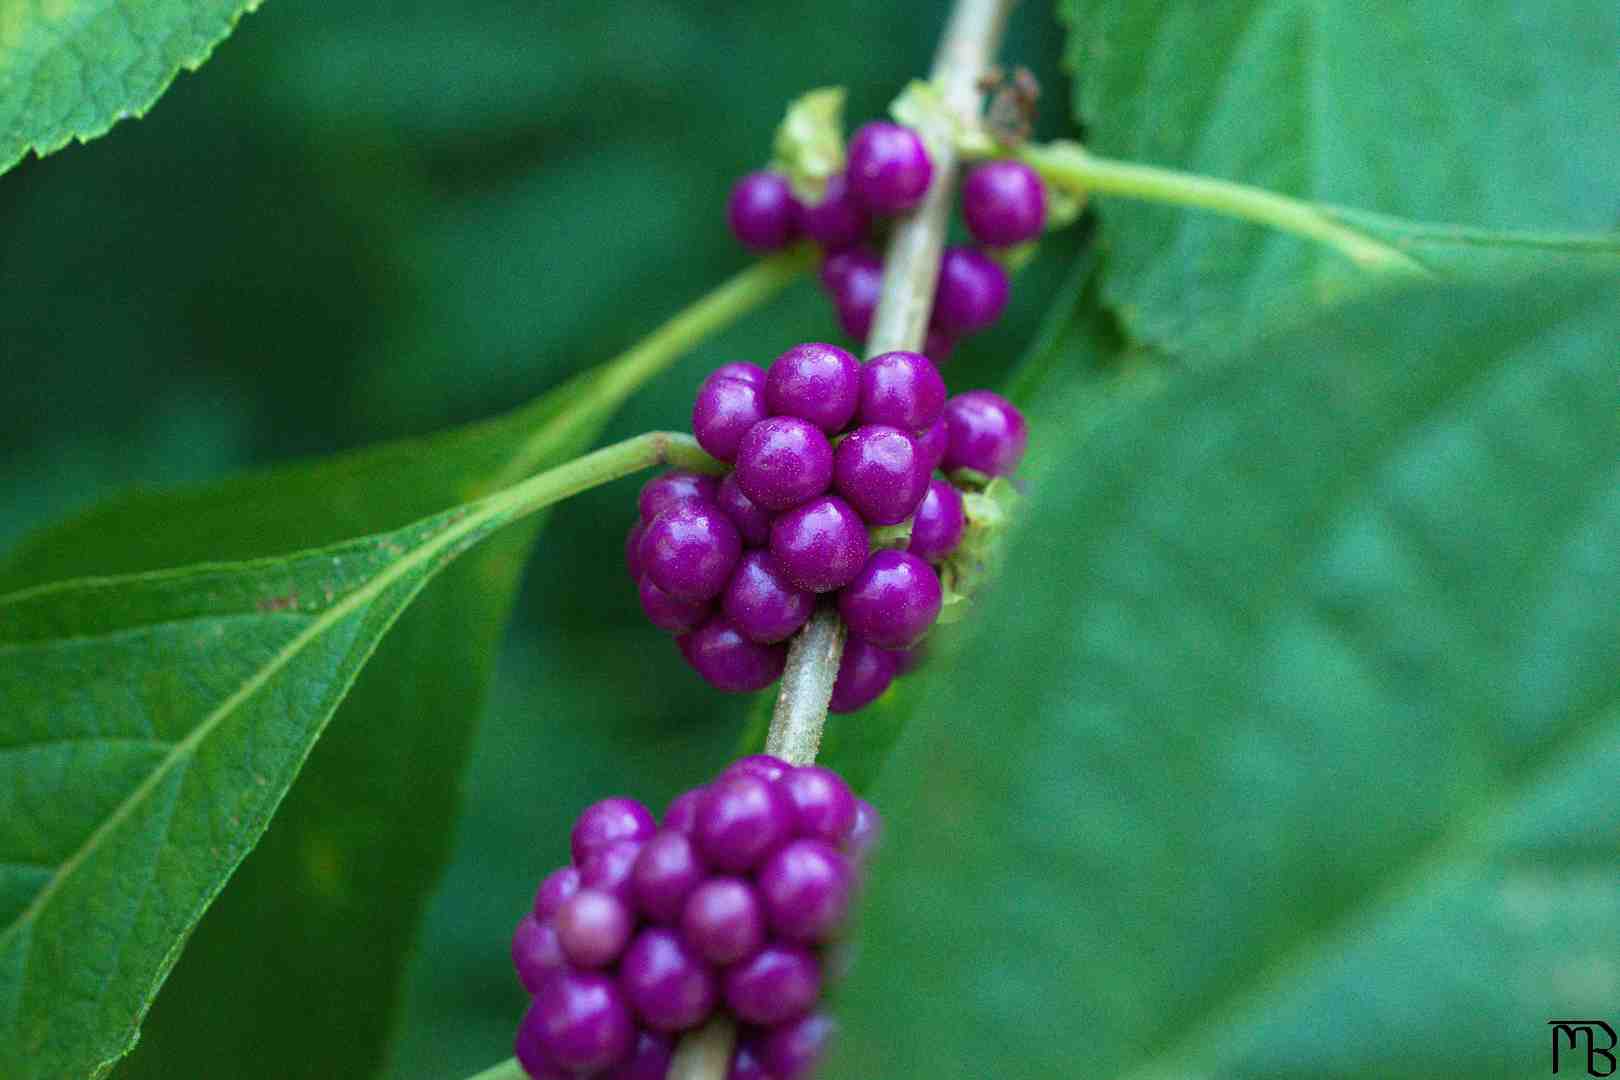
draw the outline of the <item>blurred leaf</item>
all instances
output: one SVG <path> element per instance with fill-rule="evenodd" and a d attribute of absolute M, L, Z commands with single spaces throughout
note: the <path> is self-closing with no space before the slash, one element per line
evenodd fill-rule
<path fill-rule="evenodd" d="M 1267 0 L 1192 5 L 1163 0 L 1064 0 L 1059 9 L 1070 25 L 1069 63 L 1076 76 L 1075 102 L 1090 147 L 1102 155 L 1196 171 L 1316 201 L 1428 221 L 1460 222 L 1496 229 L 1610 232 L 1618 222 L 1612 179 L 1620 168 L 1620 142 L 1610 137 L 1620 80 L 1612 43 L 1620 37 L 1620 8 L 1607 0 L 1525 5 L 1514 0 L 1453 0 L 1415 5 L 1399 0 L 1343 5 Z M 1331 250 L 1255 225 L 1171 207 L 1109 199 L 1100 210 L 1110 269 L 1104 297 L 1138 341 L 1173 352 L 1198 341 L 1250 338 L 1275 320 L 1307 318 L 1313 309 L 1364 288 L 1370 276 Z M 1486 257 L 1487 249 L 1408 236 L 1433 256 Z M 1489 257 L 1529 258 L 1528 249 L 1516 245 Z M 1379 223 L 1356 214 L 1354 224 Z"/>
<path fill-rule="evenodd" d="M 85 141 L 105 133 L 117 120 L 144 114 L 182 69 L 195 71 L 234 27 L 240 16 L 257 8 L 258 0 L 9 0 L 0 21 L 0 173 L 17 163 L 30 150 L 41 156 L 56 151 L 74 139 Z"/>
<path fill-rule="evenodd" d="M 1030 518 L 1013 543 L 1006 576 L 924 699 L 878 789 L 891 828 L 873 872 L 861 957 L 843 1000 L 843 1076 L 1521 1077 L 1545 1070 L 1547 1018 L 1609 1014 L 1620 993 L 1620 891 L 1614 889 L 1620 758 L 1620 417 L 1614 409 L 1614 345 L 1620 326 L 1613 280 L 1551 281 L 1513 288 L 1424 288 L 1345 307 L 1222 364 L 1118 396 L 1092 423 L 1071 419 L 1096 388 L 1081 384 L 1039 406 L 1032 419 Z"/>

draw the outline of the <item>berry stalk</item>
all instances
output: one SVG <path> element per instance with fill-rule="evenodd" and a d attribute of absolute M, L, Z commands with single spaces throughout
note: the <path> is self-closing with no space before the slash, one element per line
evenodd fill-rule
<path fill-rule="evenodd" d="M 948 126 L 941 117 L 938 127 L 923 131 L 933 159 L 934 180 L 917 211 L 897 223 L 885 256 L 882 290 L 866 344 L 867 357 L 896 350 L 921 351 L 925 343 L 953 202 L 958 153 Z M 797 765 L 814 762 L 843 651 L 844 631 L 836 610 L 824 606 L 792 641 L 766 743 L 766 750 Z M 996 54 L 1012 0 L 957 0 L 947 22 L 930 77 L 949 109 L 976 123 L 983 98 L 978 84 Z"/>

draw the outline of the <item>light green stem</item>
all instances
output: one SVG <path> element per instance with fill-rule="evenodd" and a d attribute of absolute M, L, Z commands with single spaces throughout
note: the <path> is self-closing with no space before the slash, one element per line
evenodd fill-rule
<path fill-rule="evenodd" d="M 668 464 L 690 469 L 713 471 L 721 465 L 703 451 L 692 436 L 684 433 L 653 431 L 602 448 L 534 476 L 465 507 L 466 517 L 457 522 L 455 528 L 469 535 L 482 525 L 503 525 L 572 496 L 655 465 Z"/>
<path fill-rule="evenodd" d="M 1030 145 L 1016 154 L 1050 183 L 1079 195 L 1109 195 L 1199 208 L 1258 223 L 1320 242 L 1365 268 L 1428 275 L 1422 265 L 1398 249 L 1336 221 L 1316 205 L 1262 189 L 1202 175 L 1097 157 L 1073 141 Z"/>
<path fill-rule="evenodd" d="M 466 1080 L 528 1080 L 527 1075 L 515 1058 L 510 1058 L 496 1065 L 472 1075 Z"/>

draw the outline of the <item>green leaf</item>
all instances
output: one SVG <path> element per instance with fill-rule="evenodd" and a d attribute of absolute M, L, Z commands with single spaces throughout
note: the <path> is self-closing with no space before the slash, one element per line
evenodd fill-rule
<path fill-rule="evenodd" d="M 0 172 L 7 170 L 31 150 L 41 156 L 56 151 L 75 139 L 82 142 L 106 133 L 118 120 L 144 114 L 182 70 L 197 70 L 243 15 L 256 9 L 262 0 L 10 0 L 0 15 Z"/>
<path fill-rule="evenodd" d="M 1096 389 L 1080 383 L 1034 410 L 1027 523 L 1011 544 L 1007 573 L 929 687 L 876 793 L 890 826 L 872 877 L 860 958 L 841 1004 L 846 1040 L 838 1076 L 1519 1077 L 1545 1073 L 1549 1017 L 1611 1015 L 1620 994 L 1620 893 L 1614 883 L 1620 784 L 1620 416 L 1614 408 L 1614 349 L 1620 318 L 1613 280 L 1552 280 L 1518 288 L 1424 287 L 1339 308 L 1296 332 L 1167 382 L 1129 379 L 1094 423 L 1068 420 Z"/>
<path fill-rule="evenodd" d="M 1620 8 L 1604 0 L 1525 5 L 1512 0 L 1447 0 L 1415 6 L 1400 0 L 1344 5 L 1265 0 L 1193 6 L 1164 0 L 1063 0 L 1059 10 L 1070 26 L 1069 63 L 1076 76 L 1075 101 L 1091 149 L 1105 156 L 1203 173 L 1322 203 L 1422 221 L 1465 222 L 1472 230 L 1598 232 L 1612 255 L 1616 222 L 1612 178 L 1620 169 L 1620 143 L 1610 136 L 1620 80 L 1611 45 L 1620 35 Z M 1374 276 L 1322 245 L 1218 215 L 1117 199 L 1101 200 L 1102 239 L 1111 256 L 1105 298 L 1137 340 L 1171 352 L 1214 339 L 1248 340 L 1274 321 L 1299 319 L 1365 288 Z M 1470 231 L 1467 241 L 1350 211 L 1342 220 L 1447 267 L 1482 263 L 1567 262 L 1573 252 L 1544 245 L 1539 254 L 1521 238 Z"/>

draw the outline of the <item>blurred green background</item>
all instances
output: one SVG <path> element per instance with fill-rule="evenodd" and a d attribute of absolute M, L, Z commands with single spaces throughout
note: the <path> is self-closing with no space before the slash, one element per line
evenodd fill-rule
<path fill-rule="evenodd" d="M 847 85 L 851 126 L 878 113 L 906 80 L 927 70 L 945 4 L 727 4 L 313 3 L 277 0 L 246 20 L 201 73 L 182 76 L 147 118 L 0 177 L 0 342 L 12 386 L 0 447 L 0 551 L 32 529 L 131 485 L 172 485 L 444 427 L 505 409 L 612 355 L 746 263 L 724 228 L 723 197 L 735 176 L 764 162 L 784 102 L 813 85 Z M 617 567 L 634 481 L 584 495 L 554 516 L 533 559 L 471 768 L 454 861 L 434 903 L 414 959 L 390 1073 L 398 1077 L 463 1075 L 505 1056 L 523 998 L 508 968 L 507 935 L 542 871 L 566 857 L 566 822 L 583 802 L 620 789 L 658 803 L 709 772 L 733 747 L 745 702 L 716 703 L 643 619 Z M 807 281 L 659 378 L 612 426 L 607 438 L 684 422 L 698 374 L 726 360 L 765 361 L 791 342 L 838 337 L 827 303 Z M 1023 348 L 1079 246 L 1073 233 L 1054 238 L 1018 280 L 1010 313 L 995 329 L 963 344 L 945 374 L 954 386 L 998 384 Z M 1046 89 L 1045 134 L 1066 127 L 1058 25 L 1042 4 L 1017 10 L 1003 57 L 1033 67 Z M 165 1029 L 161 996 L 138 1059 L 160 1053 Z M 355 1002 L 356 1011 L 386 1011 L 392 1002 Z"/>

